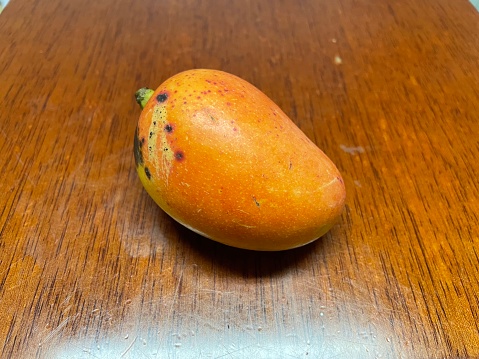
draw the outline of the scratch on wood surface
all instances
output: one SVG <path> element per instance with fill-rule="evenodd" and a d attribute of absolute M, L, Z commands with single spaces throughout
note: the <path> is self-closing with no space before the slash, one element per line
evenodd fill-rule
<path fill-rule="evenodd" d="M 218 332 L 222 332 L 224 329 L 223 327 L 218 324 L 214 325 L 216 324 L 213 322 L 206 321 L 206 317 L 204 323 L 203 321 L 203 326 L 214 330 Z"/>
<path fill-rule="evenodd" d="M 68 323 L 69 322 L 77 318 L 80 314 L 81 313 L 77 313 L 76 315 L 70 316 L 66 318 L 54 329 L 45 337 L 43 341 L 42 341 L 37 345 L 42 346 L 55 337 Z"/>
<path fill-rule="evenodd" d="M 177 284 L 175 290 L 169 312 L 170 315 L 173 311 L 173 309 L 174 305 L 178 298 L 179 294 L 179 289 L 181 285 L 183 275 L 184 271 L 184 269 L 183 267 L 179 276 Z"/>
<path fill-rule="evenodd" d="M 126 351 L 123 351 L 120 357 L 121 358 L 123 358 L 131 349 L 135 343 L 138 337 L 139 336 L 136 336 L 125 350 Z"/>
<path fill-rule="evenodd" d="M 73 295 L 75 293 L 73 292 L 68 295 L 66 297 L 60 304 L 61 305 L 63 305 L 69 302 Z"/>
<path fill-rule="evenodd" d="M 2 129 L 0 129 L 0 132 L 6 140 L 8 140 L 8 136 L 4 130 Z"/>
<path fill-rule="evenodd" d="M 226 357 L 231 355 L 245 350 L 255 346 L 255 344 L 251 344 L 246 346 L 238 348 L 234 348 L 234 344 L 233 346 L 232 344 L 233 350 L 230 350 L 224 354 L 215 357 L 215 359 L 218 359 Z M 230 348 L 224 348 L 228 350 Z"/>
<path fill-rule="evenodd" d="M 341 144 L 340 147 L 343 151 L 352 155 L 355 155 L 359 153 L 364 153 L 365 151 L 364 147 L 360 146 L 355 146 L 357 147 L 351 146 L 347 146 L 343 144 Z"/>
<path fill-rule="evenodd" d="M 234 294 L 237 292 L 233 291 L 225 291 L 213 289 L 200 288 L 199 291 L 200 292 L 206 293 L 223 294 Z"/>

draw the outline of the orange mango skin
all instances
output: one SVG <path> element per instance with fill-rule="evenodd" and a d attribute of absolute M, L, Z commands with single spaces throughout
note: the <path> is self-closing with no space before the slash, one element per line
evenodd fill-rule
<path fill-rule="evenodd" d="M 304 245 L 324 235 L 339 218 L 343 209 L 346 195 L 342 177 L 335 165 L 288 117 L 272 100 L 251 84 L 233 75 L 221 71 L 199 69 L 182 72 L 170 78 L 160 85 L 146 104 L 140 116 L 135 136 L 135 157 L 138 174 L 147 192 L 164 211 L 184 226 L 204 236 L 227 245 L 247 249 L 265 251 L 286 250 Z"/>

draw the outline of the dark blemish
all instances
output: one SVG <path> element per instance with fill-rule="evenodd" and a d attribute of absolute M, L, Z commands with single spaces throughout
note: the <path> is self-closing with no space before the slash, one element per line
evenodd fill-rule
<path fill-rule="evenodd" d="M 237 129 L 236 126 L 235 128 L 234 126 L 233 131 L 235 131 L 236 133 Z"/>
<path fill-rule="evenodd" d="M 197 95 L 197 99 L 200 99 L 202 97 L 198 96 Z"/>
<path fill-rule="evenodd" d="M 164 128 L 165 131 L 169 133 L 171 133 L 173 130 L 173 128 L 171 124 L 167 124 Z"/>
<path fill-rule="evenodd" d="M 293 169 L 292 168 L 292 163 L 290 160 L 289 165 L 289 170 Z"/>
<path fill-rule="evenodd" d="M 165 93 L 160 93 L 157 97 L 158 102 L 162 103 L 166 101 L 168 99 L 168 95 Z"/>
<path fill-rule="evenodd" d="M 176 151 L 174 155 L 174 156 L 176 160 L 181 161 L 184 159 L 184 153 L 181 151 Z"/>
<path fill-rule="evenodd" d="M 343 182 L 342 178 L 338 176 L 337 178 L 336 176 L 337 180 L 341 183 L 343 183 Z"/>
<path fill-rule="evenodd" d="M 140 141 L 138 134 L 139 130 L 137 126 L 135 133 L 134 140 L 134 152 L 135 164 L 138 168 L 139 165 L 143 165 L 143 157 L 141 149 L 141 146 L 144 141 Z"/>
<path fill-rule="evenodd" d="M 145 140 L 145 139 L 146 138 L 142 137 L 140 142 L 140 146 L 142 146 L 144 144 Z"/>
<path fill-rule="evenodd" d="M 218 121 L 216 119 L 216 118 L 211 115 L 210 114 L 210 119 L 214 122 Z"/>
<path fill-rule="evenodd" d="M 258 202 L 255 196 L 251 197 L 253 198 L 253 200 L 257 207 L 260 207 L 260 203 Z"/>
<path fill-rule="evenodd" d="M 163 150 L 166 152 L 167 150 L 168 152 L 168 148 L 165 147 Z"/>
<path fill-rule="evenodd" d="M 144 170 L 146 175 L 148 179 L 151 179 L 151 174 L 147 166 L 146 168 L 145 166 Z"/>
<path fill-rule="evenodd" d="M 152 132 L 149 133 L 149 138 L 151 139 L 154 133 Z"/>
<path fill-rule="evenodd" d="M 156 125 L 156 121 L 153 121 L 153 125 Z"/>

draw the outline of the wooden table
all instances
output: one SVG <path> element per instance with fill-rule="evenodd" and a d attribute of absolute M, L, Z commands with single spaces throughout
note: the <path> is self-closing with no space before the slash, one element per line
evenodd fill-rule
<path fill-rule="evenodd" d="M 479 14 L 467 0 L 338 0 L 284 1 L 105 0 L 12 0 L 0 16 L 0 323 L 0 358 L 479 358 Z M 326 235 L 308 246 L 284 252 L 253 252 L 226 247 L 196 235 L 166 216 L 146 194 L 136 174 L 132 149 L 134 131 L 140 111 L 132 95 L 141 86 L 155 87 L 173 74 L 191 68 L 216 68 L 235 74 L 254 84 L 274 100 L 337 165 L 347 186 L 347 206 L 338 224 Z"/>

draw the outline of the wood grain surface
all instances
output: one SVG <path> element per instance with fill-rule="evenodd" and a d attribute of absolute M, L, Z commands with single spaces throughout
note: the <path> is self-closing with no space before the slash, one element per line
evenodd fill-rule
<path fill-rule="evenodd" d="M 305 1 L 83 0 L 12 0 L 0 16 L 0 358 L 479 358 L 479 14 L 467 0 L 317 0 Z M 145 193 L 134 169 L 133 136 L 140 111 L 132 94 L 142 86 L 155 87 L 173 74 L 191 68 L 215 68 L 236 74 L 263 90 L 338 165 L 347 186 L 347 205 L 339 223 L 326 235 L 310 245 L 292 251 L 265 253 L 230 248 L 195 235 L 165 215 Z"/>

